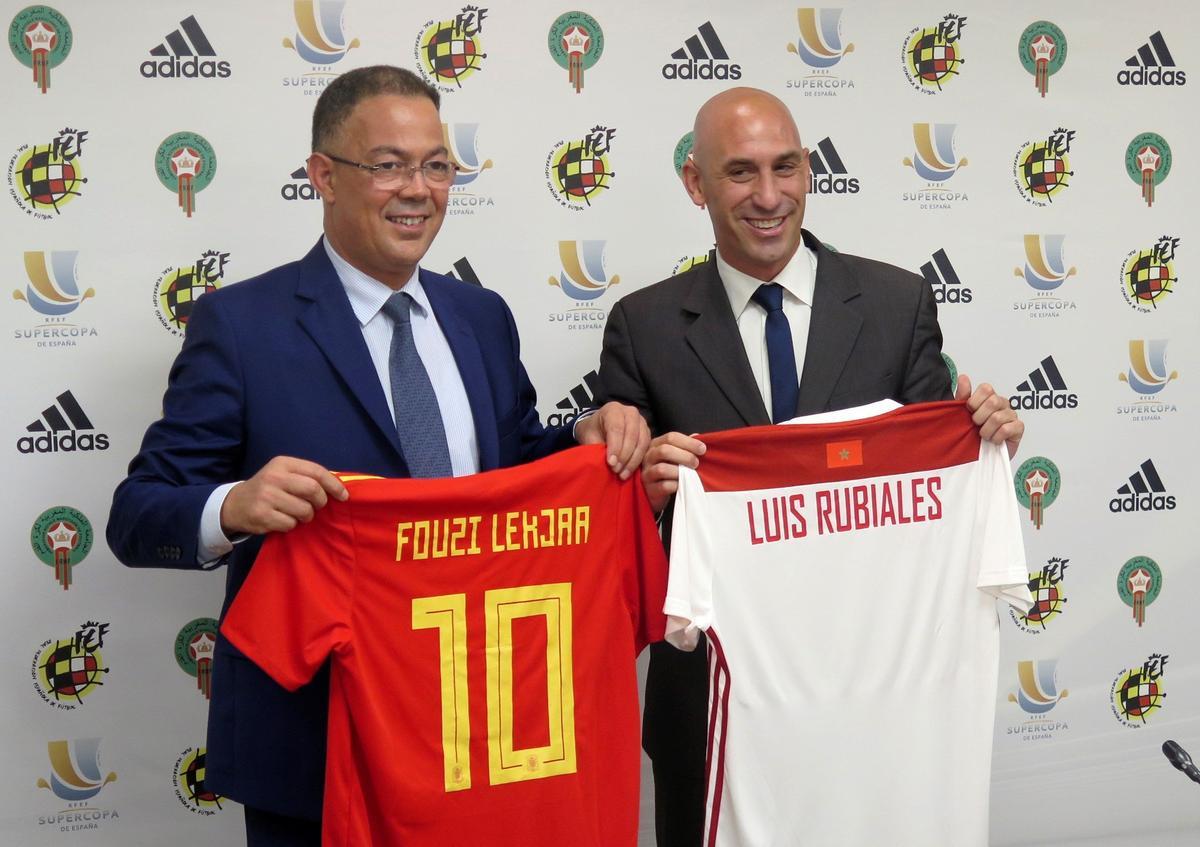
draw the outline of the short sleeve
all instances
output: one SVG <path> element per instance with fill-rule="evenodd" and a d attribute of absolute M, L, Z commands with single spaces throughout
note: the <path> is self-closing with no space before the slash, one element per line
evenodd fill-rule
<path fill-rule="evenodd" d="M 666 640 L 680 649 L 691 651 L 697 646 L 699 631 L 708 628 L 712 620 L 711 585 L 711 560 L 702 553 L 707 549 L 703 523 L 695 513 L 699 507 L 704 493 L 702 483 L 694 470 L 685 466 L 679 466 L 679 485 L 674 502 L 668 583 L 664 610 L 667 615 Z"/>
<path fill-rule="evenodd" d="M 353 539 L 349 518 L 350 504 L 333 502 L 317 512 L 315 519 L 286 533 L 269 534 L 246 580 L 227 613 L 220 631 L 231 643 L 283 687 L 293 691 L 309 681 L 331 653 L 348 643 L 351 635 L 350 616 L 352 599 Z"/>
<path fill-rule="evenodd" d="M 981 443 L 979 463 L 979 481 L 975 531 L 972 535 L 975 547 L 971 560 L 980 562 L 977 587 L 994 595 L 1022 611 L 1027 610 L 1032 602 L 1027 585 L 1028 576 L 1017 500 L 1005 446 L 985 441 Z"/>

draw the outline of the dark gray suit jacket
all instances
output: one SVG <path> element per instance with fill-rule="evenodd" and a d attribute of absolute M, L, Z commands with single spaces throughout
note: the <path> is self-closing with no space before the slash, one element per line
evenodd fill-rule
<path fill-rule="evenodd" d="M 614 306 L 606 327 L 600 368 L 601 402 L 613 400 L 639 407 L 655 436 L 670 431 L 701 433 L 771 422 L 759 393 L 713 255 L 710 260 L 686 272 L 625 296 Z M 818 255 L 811 321 L 796 413 L 801 415 L 846 408 L 889 398 L 904 404 L 950 398 L 949 373 L 940 354 L 942 339 L 930 286 L 919 276 L 882 262 L 832 252 L 805 230 L 804 243 Z M 704 650 L 687 655 L 664 643 L 652 646 L 643 734 L 644 747 L 651 757 L 687 769 L 703 768 L 707 699 Z"/>

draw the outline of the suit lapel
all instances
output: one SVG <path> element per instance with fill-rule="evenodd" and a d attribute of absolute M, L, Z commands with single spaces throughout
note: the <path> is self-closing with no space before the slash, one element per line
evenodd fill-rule
<path fill-rule="evenodd" d="M 710 259 L 697 269 L 697 276 L 683 302 L 683 309 L 697 317 L 686 331 L 687 342 L 696 354 L 717 386 L 734 407 L 746 425 L 763 425 L 771 422 L 749 365 L 726 292 L 719 277 L 714 254 L 710 254 Z"/>
<path fill-rule="evenodd" d="M 398 454 L 402 453 L 395 427 L 380 381 L 342 284 L 329 260 L 322 241 L 317 244 L 301 261 L 296 297 L 308 302 L 299 313 L 298 322 L 320 349 L 367 415 L 386 437 Z"/>
<path fill-rule="evenodd" d="M 490 402 L 492 394 L 478 340 L 469 322 L 462 316 L 455 303 L 450 286 L 463 284 L 455 281 L 448 281 L 422 269 L 420 273 L 420 280 L 453 354 L 470 403 L 474 423 L 481 471 L 499 467 L 499 447 L 495 411 Z"/>
<path fill-rule="evenodd" d="M 839 257 L 822 245 L 810 233 L 804 231 L 805 242 L 818 256 L 812 311 L 803 372 L 800 383 L 798 414 L 803 415 L 824 411 L 852 352 L 862 326 L 862 318 L 848 303 L 859 296 L 860 288 Z"/>

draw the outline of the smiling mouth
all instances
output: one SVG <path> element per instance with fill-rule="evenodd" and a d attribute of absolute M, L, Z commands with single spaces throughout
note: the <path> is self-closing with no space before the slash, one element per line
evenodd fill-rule
<path fill-rule="evenodd" d="M 426 216 L 421 215 L 417 216 L 411 215 L 388 215 L 386 217 L 389 222 L 396 223 L 406 226 L 418 226 L 426 220 Z"/>
<path fill-rule="evenodd" d="M 748 224 L 753 228 L 761 230 L 766 230 L 775 228 L 781 225 L 784 219 L 783 217 L 779 217 L 768 219 L 745 219 Z"/>

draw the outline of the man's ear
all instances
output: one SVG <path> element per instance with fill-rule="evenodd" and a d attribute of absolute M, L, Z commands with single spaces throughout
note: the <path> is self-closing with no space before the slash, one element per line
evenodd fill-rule
<path fill-rule="evenodd" d="M 706 202 L 700 178 L 700 173 L 690 154 L 682 166 L 681 176 L 684 186 L 694 204 L 701 208 L 705 207 Z"/>
<path fill-rule="evenodd" d="M 325 155 L 313 152 L 306 161 L 306 168 L 309 180 L 323 199 L 329 202 L 334 202 L 334 190 L 332 161 Z"/>

